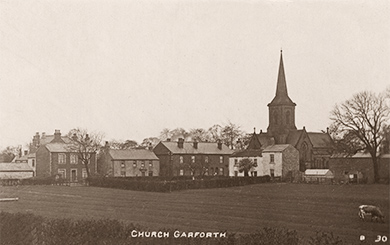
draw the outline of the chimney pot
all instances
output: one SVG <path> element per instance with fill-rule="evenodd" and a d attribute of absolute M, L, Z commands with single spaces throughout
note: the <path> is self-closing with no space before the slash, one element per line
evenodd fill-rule
<path fill-rule="evenodd" d="M 194 148 L 197 149 L 198 149 L 198 144 L 197 140 L 194 140 L 193 145 Z"/>
<path fill-rule="evenodd" d="M 167 141 L 170 142 L 171 140 L 171 138 L 167 138 Z"/>

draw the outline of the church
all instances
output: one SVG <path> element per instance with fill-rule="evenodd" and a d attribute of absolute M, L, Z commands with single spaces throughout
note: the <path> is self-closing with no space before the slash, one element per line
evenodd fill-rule
<path fill-rule="evenodd" d="M 291 145 L 299 151 L 299 170 L 302 172 L 308 169 L 325 169 L 329 168 L 329 160 L 332 153 L 332 149 L 333 142 L 328 132 L 308 132 L 305 127 L 298 129 L 295 124 L 295 109 L 296 105 L 288 95 L 282 52 L 281 50 L 279 69 L 277 81 L 276 94 L 272 101 L 268 104 L 269 114 L 269 124 L 266 132 L 261 131 L 258 133 L 254 132 L 250 140 L 246 151 L 263 150 L 268 147 L 274 145 Z"/>

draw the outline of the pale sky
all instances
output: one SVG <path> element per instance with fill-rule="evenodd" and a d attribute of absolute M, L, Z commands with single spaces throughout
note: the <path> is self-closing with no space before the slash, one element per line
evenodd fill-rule
<path fill-rule="evenodd" d="M 321 131 L 330 124 L 329 114 L 335 104 L 350 98 L 354 93 L 366 90 L 380 92 L 390 85 L 390 32 L 390 1 L 236 1 L 150 0 L 142 1 L 82 0 L 40 1 L 0 0 L 0 148 L 29 143 L 36 131 L 51 134 L 58 128 L 64 134 L 76 127 L 103 132 L 107 140 L 114 139 L 121 140 L 132 139 L 141 142 L 144 137 L 158 136 L 162 128 L 208 128 L 215 124 L 226 124 L 229 120 L 248 132 L 268 128 L 268 104 L 275 95 L 280 53 L 282 48 L 289 97 L 296 103 L 296 124 L 299 129 L 305 126 L 308 131 Z"/>

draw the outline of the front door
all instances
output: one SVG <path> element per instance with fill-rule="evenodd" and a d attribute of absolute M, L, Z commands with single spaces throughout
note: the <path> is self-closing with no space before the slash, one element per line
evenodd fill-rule
<path fill-rule="evenodd" d="M 77 170 L 76 169 L 72 169 L 71 172 L 71 177 L 70 181 L 72 182 L 76 182 L 77 180 Z"/>

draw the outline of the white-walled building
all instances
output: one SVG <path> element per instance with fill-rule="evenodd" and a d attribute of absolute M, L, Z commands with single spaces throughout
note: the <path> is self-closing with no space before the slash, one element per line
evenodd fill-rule
<path fill-rule="evenodd" d="M 287 144 L 277 144 L 270 146 L 266 147 L 263 151 L 263 161 L 264 169 L 266 169 L 271 177 L 280 177 L 283 179 L 290 179 L 298 176 L 299 168 L 299 151 L 291 145 Z"/>

